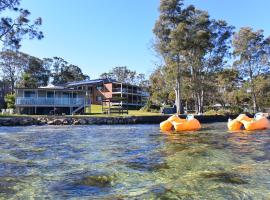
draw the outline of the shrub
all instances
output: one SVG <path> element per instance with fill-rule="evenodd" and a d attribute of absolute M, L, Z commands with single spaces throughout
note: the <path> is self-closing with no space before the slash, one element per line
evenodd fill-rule
<path fill-rule="evenodd" d="M 160 106 L 159 106 L 152 104 L 152 103 L 149 99 L 146 104 L 140 109 L 140 111 L 151 112 L 155 112 L 155 113 L 160 111 Z"/>
<path fill-rule="evenodd" d="M 216 115 L 217 113 L 218 112 L 212 109 L 210 110 L 209 110 L 205 112 L 204 111 L 204 115 Z"/>
<path fill-rule="evenodd" d="M 9 109 L 12 109 L 13 108 L 14 110 L 15 106 L 15 94 L 7 94 L 5 97 L 5 101 L 7 105 L 8 110 Z"/>

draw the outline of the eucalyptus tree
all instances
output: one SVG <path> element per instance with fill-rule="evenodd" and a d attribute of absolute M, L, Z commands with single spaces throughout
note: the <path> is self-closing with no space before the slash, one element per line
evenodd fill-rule
<path fill-rule="evenodd" d="M 238 68 L 241 75 L 245 79 L 249 82 L 249 90 L 251 94 L 253 107 L 253 111 L 256 112 L 258 111 L 257 94 L 256 86 L 255 82 L 256 78 L 257 78 L 264 74 L 269 73 L 270 69 L 269 65 L 270 55 L 270 42 L 269 38 L 265 38 L 263 30 L 256 31 L 249 27 L 242 27 L 238 32 L 234 34 L 233 40 L 234 54 L 236 58 L 235 63 L 234 61 L 234 66 Z"/>
<path fill-rule="evenodd" d="M 47 58 L 43 59 L 43 64 L 46 69 L 50 69 L 51 72 L 50 75 L 52 79 L 52 84 L 57 84 L 55 85 L 63 84 L 68 82 L 79 81 L 89 79 L 89 76 L 83 73 L 80 67 L 76 66 L 77 65 L 70 64 L 62 58 L 58 57 L 54 57 L 51 59 L 52 58 Z"/>
<path fill-rule="evenodd" d="M 23 70 L 22 73 L 21 81 L 18 83 L 20 87 L 36 88 L 41 86 L 45 86 L 48 84 L 50 76 L 50 71 L 49 67 L 46 64 L 45 65 L 43 60 L 36 57 L 25 54 L 25 60 L 27 60 L 27 64 Z"/>
<path fill-rule="evenodd" d="M 205 91 L 212 83 L 209 79 L 214 72 L 223 66 L 225 62 L 225 58 L 228 54 L 233 27 L 230 26 L 224 21 L 211 20 L 207 12 L 197 9 L 193 5 L 183 8 L 183 2 L 179 0 L 171 0 L 169 1 L 161 1 L 160 8 L 160 16 L 156 23 L 154 30 L 156 37 L 156 41 L 155 46 L 157 50 L 163 58 L 166 66 L 169 70 L 170 74 L 169 78 L 175 80 L 175 91 L 177 110 L 179 114 L 181 111 L 181 95 L 183 95 L 180 89 L 184 87 L 183 79 L 186 74 L 189 79 L 189 87 L 193 95 L 195 102 L 195 108 L 198 113 L 202 113 L 203 111 Z"/>
<path fill-rule="evenodd" d="M 183 0 L 161 0 L 159 9 L 160 15 L 158 19 L 155 24 L 153 31 L 156 37 L 155 44 L 154 46 L 156 50 L 162 57 L 166 68 L 168 73 L 165 74 L 169 77 L 165 80 L 174 80 L 174 86 L 173 88 L 175 92 L 175 102 L 177 109 L 177 113 L 179 114 L 183 112 L 181 98 L 182 93 L 181 91 L 182 85 L 181 76 L 181 72 L 183 68 L 182 63 L 183 63 L 182 56 L 179 56 L 179 53 L 175 51 L 172 51 L 170 44 L 172 40 L 171 36 L 172 32 L 176 29 L 180 21 L 181 21 L 182 15 Z"/>
<path fill-rule="evenodd" d="M 17 49 L 21 46 L 20 44 L 22 40 L 25 36 L 28 36 L 30 40 L 31 39 L 38 38 L 36 39 L 41 39 L 43 38 L 43 34 L 40 30 L 39 32 L 39 27 L 42 23 L 42 19 L 41 18 L 37 18 L 34 22 L 31 22 L 30 17 L 30 11 L 26 9 L 20 8 L 20 0 L 1 0 L 0 3 L 0 12 L 1 16 L 0 23 L 0 40 L 3 44 L 4 47 L 9 48 Z M 10 14 L 10 16 L 3 16 L 6 14 Z M 4 12 L 8 10 L 10 12 Z M 16 17 L 11 17 L 14 16 Z"/>
<path fill-rule="evenodd" d="M 150 98 L 153 103 L 157 105 L 168 104 L 172 104 L 175 100 L 175 95 L 173 89 L 175 82 L 172 80 L 167 78 L 168 74 L 169 73 L 165 70 L 169 70 L 170 68 L 162 66 L 158 66 L 150 76 L 149 80 L 150 84 Z"/>
<path fill-rule="evenodd" d="M 10 92 L 13 93 L 14 93 L 14 91 L 15 85 L 20 78 L 23 70 L 27 65 L 28 61 L 23 53 L 7 50 L 7 51 L 0 52 L 0 67 L 2 74 L 3 79 L 8 81 L 10 85 Z"/>
<path fill-rule="evenodd" d="M 138 85 L 147 87 L 149 83 L 145 76 L 145 74 L 141 73 L 138 74 L 135 70 L 132 70 L 130 69 L 126 66 L 117 66 L 113 68 L 108 72 L 102 73 L 100 76 L 100 78 L 104 78 L 113 79 L 117 81 L 125 83 Z"/>

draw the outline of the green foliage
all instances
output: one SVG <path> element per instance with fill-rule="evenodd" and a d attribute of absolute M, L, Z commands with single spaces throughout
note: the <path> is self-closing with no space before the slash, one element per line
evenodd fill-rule
<path fill-rule="evenodd" d="M 146 104 L 140 109 L 140 111 L 147 112 L 159 113 L 160 111 L 160 106 L 158 106 L 152 103 L 151 100 L 148 100 Z"/>
<path fill-rule="evenodd" d="M 259 91 L 256 86 L 256 79 L 261 76 L 270 72 L 269 64 L 270 60 L 270 39 L 264 36 L 263 30 L 254 31 L 251 27 L 243 27 L 235 34 L 233 40 L 234 54 L 237 58 L 234 63 L 234 66 L 238 68 L 240 73 L 242 77 L 246 79 L 251 94 L 253 106 L 253 113 L 257 112 L 259 108 L 258 102 L 258 98 L 257 94 Z"/>
<path fill-rule="evenodd" d="M 118 66 L 116 67 L 115 67 L 111 70 L 108 72 L 102 73 L 100 76 L 100 78 L 107 79 L 112 79 L 121 82 L 131 84 L 133 84 L 144 87 L 148 87 L 149 85 L 149 81 L 146 79 L 145 74 L 139 73 L 138 75 L 137 72 L 129 69 L 125 66 Z"/>
<path fill-rule="evenodd" d="M 19 79 L 21 74 L 23 70 L 26 66 L 27 65 L 27 61 L 26 57 L 24 53 L 7 50 L 8 51 L 4 51 L 0 52 L 0 68 L 3 75 L 3 79 L 8 81 L 10 85 L 10 92 L 14 92 L 15 85 Z"/>
<path fill-rule="evenodd" d="M 226 115 L 235 114 L 235 115 L 243 113 L 244 110 L 239 106 L 228 106 L 228 107 L 216 109 L 210 109 L 203 113 L 206 115 Z"/>
<path fill-rule="evenodd" d="M 15 108 L 15 94 L 7 94 L 5 97 L 5 101 L 7 105 L 7 108 L 11 109 L 9 108 Z"/>
<path fill-rule="evenodd" d="M 30 17 L 30 11 L 26 9 L 20 8 L 20 0 L 1 0 L 0 3 L 0 14 L 1 14 L 9 9 L 10 17 L 1 17 L 0 24 L 0 41 L 3 42 L 3 43 L 6 48 L 14 48 L 16 49 L 20 48 L 21 44 L 20 44 L 24 36 L 28 36 L 30 39 L 38 38 L 36 39 L 42 39 L 44 34 L 40 31 L 38 29 L 42 22 L 41 18 L 37 18 L 32 24 L 29 15 Z"/>
<path fill-rule="evenodd" d="M 165 64 L 163 68 L 165 82 L 171 86 L 170 91 L 175 90 L 175 100 L 178 112 L 183 104 L 181 102 L 185 96 L 187 102 L 188 98 L 193 98 L 197 112 L 202 112 L 205 101 L 205 96 L 211 96 L 213 84 L 213 74 L 223 66 L 230 47 L 229 43 L 232 33 L 233 27 L 228 25 L 225 21 L 210 19 L 208 12 L 197 9 L 193 6 L 183 7 L 183 1 L 179 0 L 171 0 L 169 1 L 161 1 L 160 6 L 160 15 L 153 30 L 156 37 L 155 48 L 162 57 Z M 192 92 L 192 95 L 184 94 L 185 88 L 189 88 L 189 93 Z"/>
<path fill-rule="evenodd" d="M 51 71 L 52 83 L 57 85 L 58 84 L 63 84 L 68 82 L 79 81 L 89 79 L 89 76 L 86 75 L 82 73 L 82 69 L 77 66 L 69 63 L 63 59 L 59 57 L 54 57 L 53 59 L 47 58 L 42 61 L 44 61 L 44 65 L 51 69 Z"/>

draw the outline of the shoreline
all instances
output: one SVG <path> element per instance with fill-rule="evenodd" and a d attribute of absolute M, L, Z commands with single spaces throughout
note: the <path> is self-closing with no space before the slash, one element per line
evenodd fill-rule
<path fill-rule="evenodd" d="M 39 126 L 46 125 L 106 125 L 129 124 L 158 124 L 167 119 L 172 115 L 151 115 L 149 116 L 105 116 L 107 117 L 101 116 L 12 116 L 8 116 L 0 117 L 0 126 L 30 126 L 35 125 Z M 208 123 L 223 122 L 227 122 L 229 118 L 234 119 L 239 115 L 194 115 L 195 118 L 199 120 L 203 124 Z M 187 116 L 185 115 L 179 115 L 179 117 L 184 118 Z M 270 117 L 268 115 L 268 120 Z"/>
<path fill-rule="evenodd" d="M 158 124 L 163 121 L 167 119 L 170 115 L 155 115 L 151 116 L 109 116 L 103 117 L 87 116 L 28 116 L 20 116 L 0 117 L 0 126 L 26 126 L 39 125 L 37 126 L 46 125 L 106 125 L 129 124 Z M 195 115 L 194 117 L 202 123 L 227 122 L 229 118 L 234 119 L 239 115 Z M 180 115 L 181 118 L 185 118 L 187 115 Z"/>

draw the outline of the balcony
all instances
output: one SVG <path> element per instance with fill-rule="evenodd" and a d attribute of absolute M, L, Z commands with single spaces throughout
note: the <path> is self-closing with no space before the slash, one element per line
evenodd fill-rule
<path fill-rule="evenodd" d="M 122 91 L 122 93 L 139 94 L 143 93 L 141 92 L 143 91 L 138 90 L 126 89 L 128 88 L 123 88 Z M 112 91 L 114 93 L 121 93 L 121 88 L 113 88 Z"/>
<path fill-rule="evenodd" d="M 16 105 L 20 105 L 35 106 L 75 106 L 79 106 L 84 104 L 84 98 L 48 98 L 42 97 L 38 98 L 32 97 L 17 97 L 16 100 Z"/>

